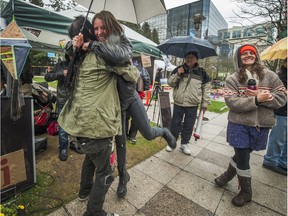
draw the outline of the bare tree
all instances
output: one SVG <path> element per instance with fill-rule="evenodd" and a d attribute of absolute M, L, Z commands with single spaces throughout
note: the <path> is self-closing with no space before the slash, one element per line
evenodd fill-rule
<path fill-rule="evenodd" d="M 272 25 L 276 28 L 277 32 L 277 36 L 278 38 L 282 31 L 283 32 L 287 30 L 287 1 L 285 0 L 231 0 L 238 3 L 241 12 L 240 13 L 234 13 L 240 21 L 241 20 L 248 20 L 254 24 L 259 20 L 259 18 L 263 19 L 272 23 Z"/>

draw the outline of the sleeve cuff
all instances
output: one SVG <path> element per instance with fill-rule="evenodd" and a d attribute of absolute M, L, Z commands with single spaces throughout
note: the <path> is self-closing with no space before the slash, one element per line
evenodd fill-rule
<path fill-rule="evenodd" d="M 259 106 L 259 102 L 258 101 L 257 96 L 255 96 L 255 102 L 256 106 Z"/>

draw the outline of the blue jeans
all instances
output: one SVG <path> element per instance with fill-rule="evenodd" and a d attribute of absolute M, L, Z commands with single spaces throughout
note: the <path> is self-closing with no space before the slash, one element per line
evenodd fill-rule
<path fill-rule="evenodd" d="M 182 107 L 175 104 L 174 103 L 173 115 L 171 123 L 170 130 L 173 135 L 176 139 L 177 140 L 179 136 L 179 135 L 181 131 L 181 145 L 184 144 L 188 144 L 192 135 L 193 129 L 194 124 L 195 124 L 197 113 L 197 108 L 199 107 Z M 181 127 L 183 117 L 184 115 L 184 124 L 182 128 Z"/>
<path fill-rule="evenodd" d="M 68 147 L 68 136 L 67 132 L 66 132 L 59 126 L 58 125 L 58 129 L 59 143 L 59 147 L 60 151 L 64 149 L 67 149 Z M 63 107 L 57 107 L 57 111 L 59 115 L 60 114 Z"/>
<path fill-rule="evenodd" d="M 264 162 L 265 164 L 278 166 L 286 169 L 287 167 L 287 116 L 284 116 L 276 115 L 276 124 L 272 129 L 269 136 L 267 151 L 266 155 L 264 157 Z"/>
<path fill-rule="evenodd" d="M 103 210 L 103 206 L 105 199 L 106 194 L 108 190 L 114 179 L 112 174 L 112 170 L 110 164 L 110 156 L 112 148 L 112 137 L 108 138 L 100 139 L 77 138 L 78 142 L 81 143 L 81 148 L 86 155 L 83 161 L 81 174 L 81 178 L 79 195 L 86 195 L 90 194 L 88 202 L 86 211 L 83 216 L 102 216 L 106 215 L 105 211 Z M 93 179 L 95 174 L 96 176 L 94 181 Z"/>

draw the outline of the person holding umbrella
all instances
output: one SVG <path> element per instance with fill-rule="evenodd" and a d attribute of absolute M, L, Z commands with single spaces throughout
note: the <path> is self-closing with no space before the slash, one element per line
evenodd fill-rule
<path fill-rule="evenodd" d="M 234 59 L 235 60 L 236 72 L 227 77 L 225 81 L 225 93 L 224 98 L 226 103 L 229 108 L 227 132 L 227 141 L 234 149 L 235 153 L 230 162 L 227 170 L 221 175 L 214 180 L 217 186 L 223 187 L 237 175 L 239 184 L 240 192 L 231 200 L 234 206 L 241 207 L 252 200 L 251 174 L 250 167 L 250 153 L 254 150 L 258 151 L 266 148 L 269 130 L 275 123 L 275 119 L 273 110 L 281 107 L 286 103 L 287 99 L 285 88 L 282 83 L 277 74 L 265 68 L 261 63 L 259 55 L 256 47 L 250 44 L 240 46 L 236 51 Z"/>
<path fill-rule="evenodd" d="M 174 106 L 173 115 L 170 128 L 171 132 L 177 140 L 181 131 L 181 146 L 180 148 L 184 154 L 191 155 L 191 151 L 188 145 L 191 137 L 197 114 L 198 105 L 204 113 L 210 103 L 210 89 L 211 85 L 209 76 L 203 68 L 199 66 L 198 62 L 198 53 L 194 51 L 188 51 L 185 55 L 185 63 L 179 66 L 173 70 L 171 75 L 168 79 L 168 85 L 172 87 L 173 89 Z M 169 153 L 173 150 L 168 145 L 166 149 Z M 182 129 L 181 126 L 183 118 L 184 116 L 184 123 Z"/>

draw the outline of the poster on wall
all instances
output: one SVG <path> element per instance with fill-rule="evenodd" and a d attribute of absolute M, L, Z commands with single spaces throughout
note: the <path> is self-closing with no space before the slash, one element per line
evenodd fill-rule
<path fill-rule="evenodd" d="M 141 54 L 141 59 L 142 65 L 144 68 L 151 67 L 152 66 L 151 61 L 151 60 L 150 56 L 145 55 Z"/>

